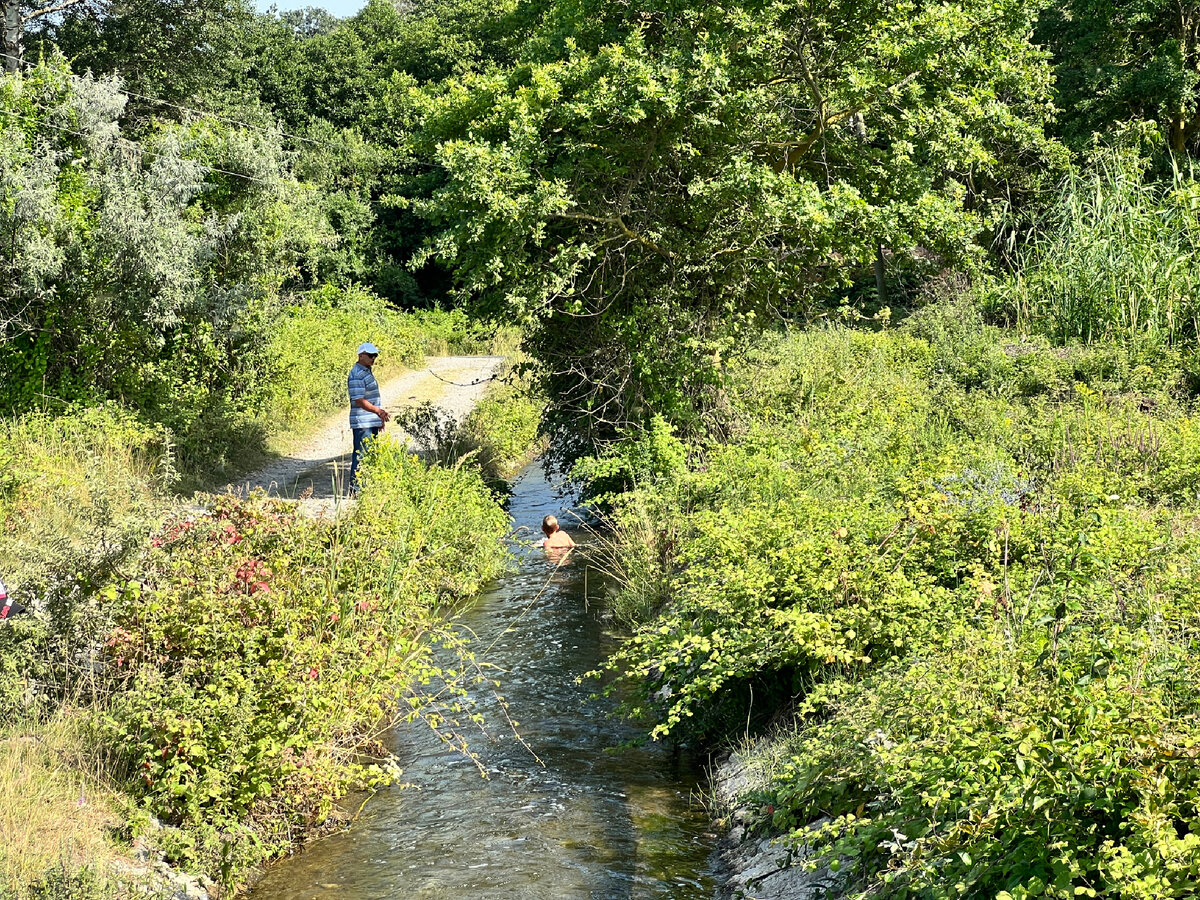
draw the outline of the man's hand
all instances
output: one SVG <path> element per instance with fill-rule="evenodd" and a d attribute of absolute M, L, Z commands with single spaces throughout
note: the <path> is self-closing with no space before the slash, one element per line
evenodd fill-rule
<path fill-rule="evenodd" d="M 391 420 L 391 414 L 382 407 L 371 403 L 364 398 L 361 398 L 354 401 L 356 406 L 378 416 L 384 424 Z"/>

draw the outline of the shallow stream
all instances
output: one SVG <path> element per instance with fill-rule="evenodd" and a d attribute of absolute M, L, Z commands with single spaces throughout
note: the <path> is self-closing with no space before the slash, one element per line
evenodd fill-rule
<path fill-rule="evenodd" d="M 714 841 L 697 800 L 700 772 L 662 746 L 624 747 L 638 733 L 612 715 L 612 702 L 589 698 L 597 685 L 575 680 L 603 660 L 608 645 L 596 612 L 596 571 L 588 572 L 581 554 L 557 569 L 539 549 L 516 548 L 516 569 L 495 583 L 461 619 L 461 626 L 474 632 L 488 662 L 498 667 L 501 690 L 527 749 L 505 728 L 503 712 L 489 691 L 480 687 L 475 699 L 488 720 L 487 734 L 475 732 L 470 744 L 488 776 L 485 780 L 472 760 L 451 752 L 422 722 L 404 726 L 392 738 L 407 787 L 388 788 L 372 799 L 351 827 L 272 867 L 252 893 L 253 900 L 382 900 L 386 898 L 610 900 L 708 900 L 716 889 L 708 861 Z M 536 530 L 545 514 L 561 514 L 564 501 L 536 462 L 516 479 L 509 509 L 516 525 Z"/>

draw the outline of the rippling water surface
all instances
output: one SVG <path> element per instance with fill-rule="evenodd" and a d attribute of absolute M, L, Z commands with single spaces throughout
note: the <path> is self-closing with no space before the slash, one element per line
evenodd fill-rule
<path fill-rule="evenodd" d="M 348 829 L 273 867 L 251 895 L 257 900 L 324 898 L 556 898 L 691 900 L 712 897 L 714 887 L 707 859 L 713 845 L 703 813 L 695 799 L 698 774 L 658 745 L 632 749 L 619 746 L 636 734 L 611 715 L 611 703 L 588 698 L 595 684 L 575 684 L 575 677 L 598 665 L 606 648 L 582 557 L 556 570 L 540 550 L 518 550 L 517 568 L 493 585 L 461 621 L 488 650 L 486 660 L 499 668 L 500 687 L 528 750 L 500 725 L 504 718 L 487 690 L 476 698 L 491 724 L 487 736 L 475 732 L 470 744 L 489 775 L 484 780 L 473 762 L 451 752 L 421 723 L 403 726 L 393 737 L 408 788 L 390 788 L 377 795 Z M 510 507 L 515 524 L 537 529 L 546 513 L 561 514 L 564 502 L 536 463 L 516 481 Z"/>

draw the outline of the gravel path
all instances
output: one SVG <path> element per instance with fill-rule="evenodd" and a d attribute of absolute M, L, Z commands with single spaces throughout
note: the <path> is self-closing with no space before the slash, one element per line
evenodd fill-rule
<path fill-rule="evenodd" d="M 291 453 L 230 485 L 233 491 L 245 493 L 260 487 L 275 496 L 304 499 L 319 514 L 345 494 L 344 484 L 349 463 L 351 440 L 347 411 L 340 411 L 328 419 L 308 437 L 293 447 Z M 459 419 L 465 416 L 480 398 L 505 359 L 499 356 L 428 357 L 425 369 L 403 373 L 381 384 L 382 405 L 390 411 L 428 401 Z"/>

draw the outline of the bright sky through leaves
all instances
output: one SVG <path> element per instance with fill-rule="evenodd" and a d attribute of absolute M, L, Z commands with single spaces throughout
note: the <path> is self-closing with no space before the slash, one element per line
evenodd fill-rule
<path fill-rule="evenodd" d="M 281 11 L 300 9 L 317 6 L 338 17 L 346 17 L 356 14 L 365 4 L 365 0 L 330 0 L 317 4 L 303 0 L 278 0 L 274 2 L 267 0 L 256 0 L 256 8 L 261 12 L 268 12 L 272 6 Z"/>

